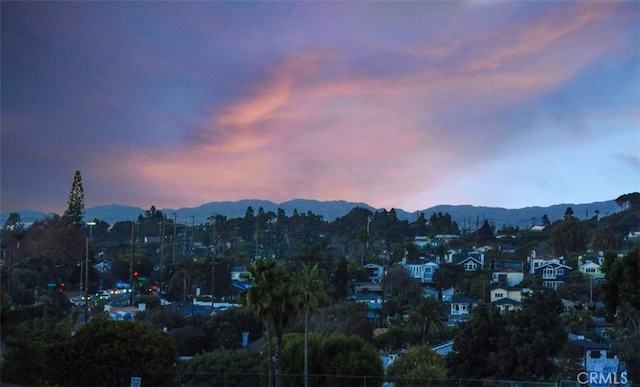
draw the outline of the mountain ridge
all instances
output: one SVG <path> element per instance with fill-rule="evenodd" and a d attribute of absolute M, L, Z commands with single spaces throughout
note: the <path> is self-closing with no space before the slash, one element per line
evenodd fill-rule
<path fill-rule="evenodd" d="M 427 219 L 434 213 L 448 213 L 460 228 L 474 228 L 487 220 L 499 228 L 505 225 L 524 227 L 539 223 L 545 214 L 551 222 L 563 217 L 567 208 L 571 207 L 575 216 L 581 219 L 594 216 L 597 210 L 600 217 L 620 211 L 619 207 L 614 200 L 581 204 L 558 204 L 545 207 L 533 206 L 516 209 L 497 207 L 466 205 L 439 205 L 411 212 L 395 208 L 398 219 L 413 221 L 422 211 Z M 204 224 L 212 214 L 219 214 L 231 218 L 244 217 L 248 206 L 256 212 L 261 206 L 265 212 L 283 210 L 287 216 L 291 216 L 296 209 L 300 213 L 311 213 L 322 216 L 328 222 L 345 215 L 354 208 L 359 207 L 375 212 L 385 210 L 381 208 L 376 208 L 362 202 L 350 202 L 342 200 L 322 201 L 298 198 L 280 203 L 258 199 L 246 199 L 235 201 L 210 202 L 194 207 L 187 207 L 158 209 L 170 219 L 177 219 L 178 223 Z M 146 210 L 140 207 L 116 204 L 92 206 L 85 209 L 85 219 L 91 220 L 98 219 L 113 224 L 119 221 L 132 221 L 144 214 Z M 54 214 L 26 209 L 17 211 L 0 212 L 0 223 L 3 225 L 11 212 L 18 212 L 23 223 L 28 224 L 40 219 L 52 216 Z"/>

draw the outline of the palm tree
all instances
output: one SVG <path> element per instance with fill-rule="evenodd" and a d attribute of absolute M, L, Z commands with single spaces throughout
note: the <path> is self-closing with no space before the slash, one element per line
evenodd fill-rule
<path fill-rule="evenodd" d="M 248 268 L 253 276 L 250 289 L 244 294 L 243 303 L 248 306 L 252 306 L 256 317 L 262 320 L 267 327 L 267 335 L 269 354 L 269 386 L 272 386 L 272 373 L 275 373 L 275 385 L 278 387 L 282 386 L 282 358 L 284 329 L 296 312 L 296 302 L 291 290 L 290 278 L 286 271 L 273 260 L 258 260 L 254 268 Z M 276 336 L 275 350 L 272 352 L 270 334 L 272 330 Z"/>
<path fill-rule="evenodd" d="M 324 271 L 319 268 L 317 264 L 310 266 L 303 264 L 302 270 L 298 272 L 294 279 L 296 294 L 299 300 L 299 307 L 304 311 L 304 379 L 305 387 L 308 387 L 308 377 L 309 373 L 308 366 L 308 327 L 309 317 L 319 306 L 327 304 L 329 300 L 327 289 L 327 278 Z"/>
<path fill-rule="evenodd" d="M 413 305 L 410 311 L 409 324 L 413 326 L 419 332 L 422 337 L 422 344 L 425 344 L 429 334 L 439 330 L 444 326 L 443 319 L 444 315 L 443 310 L 443 304 L 434 298 L 432 297 L 420 297 L 417 303 Z"/>

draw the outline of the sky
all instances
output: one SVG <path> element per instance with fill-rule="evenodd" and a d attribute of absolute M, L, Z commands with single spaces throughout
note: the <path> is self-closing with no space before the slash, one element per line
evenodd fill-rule
<path fill-rule="evenodd" d="M 612 200 L 623 194 L 640 190 L 640 1 L 446 1 L 387 2 L 383 1 L 177 2 L 1 2 L 1 105 L 0 208 L 3 212 L 30 209 L 61 214 L 66 208 L 76 169 L 82 174 L 86 207 L 109 204 L 178 209 L 218 201 L 265 199 L 278 203 L 297 198 L 364 202 L 377 208 L 419 210 L 444 203 L 511 208 Z"/>

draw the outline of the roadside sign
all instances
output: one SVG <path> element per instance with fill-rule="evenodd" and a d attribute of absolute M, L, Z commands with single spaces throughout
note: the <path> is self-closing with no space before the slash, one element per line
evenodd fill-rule
<path fill-rule="evenodd" d="M 130 387 L 141 387 L 141 377 L 131 377 L 130 382 Z"/>

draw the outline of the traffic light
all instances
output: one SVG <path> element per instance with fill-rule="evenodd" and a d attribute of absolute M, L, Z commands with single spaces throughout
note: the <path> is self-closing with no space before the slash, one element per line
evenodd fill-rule
<path fill-rule="evenodd" d="M 61 282 L 59 286 L 59 290 L 62 291 L 66 290 L 65 289 L 65 283 L 63 282 Z"/>
<path fill-rule="evenodd" d="M 139 272 L 138 271 L 134 271 L 133 273 L 133 277 L 137 279 L 139 275 Z"/>

